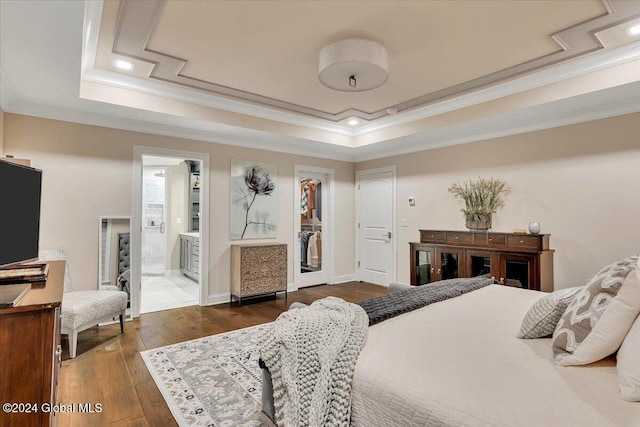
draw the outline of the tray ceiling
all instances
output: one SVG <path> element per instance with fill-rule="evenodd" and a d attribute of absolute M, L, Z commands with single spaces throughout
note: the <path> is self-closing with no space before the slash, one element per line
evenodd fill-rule
<path fill-rule="evenodd" d="M 406 110 L 594 51 L 602 46 L 590 33 L 621 18 L 610 18 L 610 3 L 599 0 L 565 1 L 427 1 L 283 2 L 277 1 L 219 2 L 146 0 L 141 2 L 113 1 L 104 4 L 97 61 L 101 66 L 113 69 L 112 53 L 132 57 L 148 64 L 139 66 L 139 76 L 197 88 L 217 94 L 338 122 L 350 115 L 370 120 L 387 115 L 387 108 Z M 385 45 L 390 53 L 390 77 L 386 84 L 377 89 L 359 93 L 336 92 L 321 85 L 317 80 L 318 54 L 323 45 L 348 37 L 369 37 Z"/>
<path fill-rule="evenodd" d="M 5 111 L 262 149 L 355 161 L 474 141 L 640 111 L 640 35 L 630 35 L 629 28 L 640 23 L 640 1 L 610 0 L 554 1 L 232 1 L 93 0 L 77 2 L 51 0 L 23 2 L 0 1 L 0 105 Z M 351 37 L 367 37 L 385 45 L 389 53 L 389 81 L 379 88 L 364 92 L 343 93 L 326 88 L 317 79 L 318 53 L 325 44 Z M 135 68 L 126 72 L 114 67 L 117 60 L 130 61 Z M 357 116 L 358 124 L 347 123 Z"/>

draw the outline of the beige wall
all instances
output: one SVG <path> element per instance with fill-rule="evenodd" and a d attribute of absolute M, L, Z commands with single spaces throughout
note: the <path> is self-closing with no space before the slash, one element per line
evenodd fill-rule
<path fill-rule="evenodd" d="M 289 283 L 293 283 L 293 227 L 294 191 L 293 176 L 295 164 L 308 165 L 336 169 L 336 215 L 335 234 L 340 240 L 335 246 L 335 276 L 354 274 L 354 164 L 350 163 L 285 154 L 105 128 L 11 114 L 5 114 L 5 151 L 20 157 L 32 159 L 32 166 L 43 170 L 43 185 L 41 235 L 41 247 L 63 247 L 67 253 L 76 288 L 94 289 L 97 283 L 98 247 L 97 221 L 99 216 L 132 215 L 133 161 L 133 145 L 161 147 L 210 154 L 210 212 L 210 294 L 229 293 L 229 244 L 229 180 L 231 159 L 256 160 L 278 164 L 278 223 L 277 240 L 289 245 Z"/>
<path fill-rule="evenodd" d="M 180 266 L 180 238 L 179 233 L 188 231 L 189 218 L 188 209 L 188 192 L 190 186 L 188 168 L 187 164 L 183 162 L 180 165 L 167 167 L 168 173 L 169 197 L 167 239 L 168 251 L 169 257 L 167 267 L 170 270 L 179 270 Z"/>
<path fill-rule="evenodd" d="M 0 107 L 0 157 L 4 156 L 3 146 L 4 146 L 3 142 L 4 138 L 3 139 L 4 133 L 4 112 Z"/>
<path fill-rule="evenodd" d="M 397 255 L 398 281 L 409 283 L 409 241 L 419 241 L 419 229 L 465 230 L 464 221 L 459 205 L 447 189 L 452 182 L 482 177 L 502 178 L 510 183 L 513 192 L 506 198 L 506 207 L 494 215 L 493 230 L 510 232 L 515 228 L 526 228 L 530 221 L 540 221 L 542 232 L 551 234 L 550 243 L 555 252 L 554 263 L 555 288 L 562 288 L 579 285 L 609 262 L 640 252 L 640 117 L 640 113 L 474 143 L 358 163 L 355 169 L 360 170 L 397 164 L 398 186 L 397 226 L 399 242 Z M 416 196 L 416 205 L 411 208 L 406 200 L 410 196 Z M 402 217 L 409 219 L 409 228 L 400 227 Z"/>
<path fill-rule="evenodd" d="M 354 171 L 395 164 L 398 172 L 398 244 L 397 261 L 399 282 L 409 282 L 408 241 L 417 241 L 419 228 L 465 229 L 460 207 L 447 189 L 452 182 L 481 176 L 501 178 L 509 182 L 513 189 L 504 209 L 494 216 L 494 231 L 506 231 L 526 227 L 530 220 L 540 221 L 543 233 L 551 233 L 551 245 L 555 252 L 555 286 L 559 288 L 580 284 L 608 262 L 640 251 L 640 228 L 637 223 L 640 212 L 640 113 L 503 138 L 353 164 L 340 162 L 69 123 L 10 114 L 4 114 L 4 150 L 17 157 L 31 158 L 33 166 L 44 170 L 41 234 L 41 247 L 63 247 L 68 254 L 74 280 L 79 288 L 92 289 L 97 282 L 98 236 L 96 224 L 99 216 L 131 215 L 133 177 L 132 158 L 134 145 L 154 146 L 207 153 L 211 156 L 211 199 L 210 294 L 228 293 L 229 275 L 229 208 L 229 175 L 231 158 L 277 163 L 279 184 L 278 241 L 289 244 L 289 283 L 293 282 L 293 208 L 295 200 L 293 173 L 295 163 L 336 169 L 336 234 L 335 276 L 354 274 Z M 407 205 L 409 195 L 417 198 L 415 208 Z M 401 218 L 409 219 L 409 228 L 400 227 Z"/>

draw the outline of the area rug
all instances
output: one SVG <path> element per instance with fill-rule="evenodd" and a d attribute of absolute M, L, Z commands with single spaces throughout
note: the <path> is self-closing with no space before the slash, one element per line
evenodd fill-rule
<path fill-rule="evenodd" d="M 212 427 L 235 426 L 260 426 L 261 398 L 261 371 L 258 365 L 259 352 L 257 346 L 260 338 L 271 328 L 272 323 L 260 325 L 141 352 L 142 357 L 151 375 L 162 394 L 179 426 L 207 426 Z"/>

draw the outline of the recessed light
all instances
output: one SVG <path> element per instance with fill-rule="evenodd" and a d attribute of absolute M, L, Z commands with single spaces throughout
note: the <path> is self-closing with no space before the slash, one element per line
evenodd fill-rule
<path fill-rule="evenodd" d="M 118 68 L 125 70 L 130 71 L 134 68 L 134 64 L 130 62 L 122 60 L 116 60 L 115 62 L 115 66 Z"/>
<path fill-rule="evenodd" d="M 348 120 L 347 124 L 351 126 L 355 126 L 359 124 L 359 121 L 357 119 L 353 118 L 349 120 Z"/>
<path fill-rule="evenodd" d="M 633 36 L 640 35 L 640 25 L 636 25 L 627 29 L 626 31 L 629 36 Z"/>

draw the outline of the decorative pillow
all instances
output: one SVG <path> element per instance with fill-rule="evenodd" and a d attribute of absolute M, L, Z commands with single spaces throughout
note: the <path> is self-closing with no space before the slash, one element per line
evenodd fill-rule
<path fill-rule="evenodd" d="M 640 279 L 638 271 L 640 269 L 638 256 L 633 256 L 606 267 L 596 274 L 575 297 L 566 310 L 554 331 L 552 344 L 555 363 L 562 366 L 581 365 L 597 361 L 617 351 L 640 311 Z"/>
<path fill-rule="evenodd" d="M 520 331 L 517 336 L 519 338 L 529 339 L 545 337 L 553 334 L 555 328 L 565 311 L 576 295 L 583 287 L 574 287 L 556 291 L 540 299 L 532 306 L 524 317 Z"/>
<path fill-rule="evenodd" d="M 617 354 L 617 363 L 618 381 L 622 399 L 629 401 L 640 401 L 640 317 L 638 317 L 631 328 Z"/>

